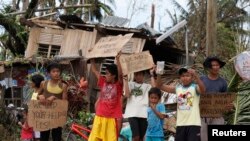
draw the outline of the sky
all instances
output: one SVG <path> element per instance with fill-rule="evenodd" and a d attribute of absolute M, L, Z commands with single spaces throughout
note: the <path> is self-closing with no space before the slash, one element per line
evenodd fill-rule
<path fill-rule="evenodd" d="M 131 20 L 129 26 L 134 27 L 138 25 L 147 22 L 150 26 L 151 18 L 151 5 L 154 4 L 155 6 L 155 21 L 154 26 L 156 30 L 160 31 L 165 30 L 166 27 L 172 26 L 171 20 L 166 12 L 167 8 L 173 15 L 174 11 L 174 7 L 170 0 L 115 0 L 116 4 L 115 14 L 118 16 L 127 18 Z M 176 0 L 183 8 L 187 9 L 187 1 L 189 0 Z M 134 3 L 136 6 L 133 8 Z"/>

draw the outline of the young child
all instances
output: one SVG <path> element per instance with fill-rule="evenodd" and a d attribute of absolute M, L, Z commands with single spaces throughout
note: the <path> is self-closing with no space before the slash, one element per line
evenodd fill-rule
<path fill-rule="evenodd" d="M 124 84 L 125 92 L 125 97 L 127 97 L 127 102 L 124 117 L 129 119 L 128 120 L 132 131 L 133 141 L 143 141 L 147 127 L 147 118 L 148 98 L 148 92 L 152 86 L 149 84 L 144 83 L 144 79 L 145 71 L 141 71 L 139 72 L 134 73 L 134 81 L 128 82 L 127 77 L 125 76 L 123 84 Z"/>
<path fill-rule="evenodd" d="M 164 121 L 163 120 L 165 117 L 166 116 L 162 113 L 165 113 L 165 108 L 164 104 L 160 103 L 159 103 L 161 99 L 161 90 L 155 87 L 154 87 L 150 89 L 148 93 L 149 101 L 149 106 L 147 111 L 148 115 L 147 122 L 148 120 L 148 125 L 146 133 L 146 141 L 164 141 L 163 126 Z"/>
<path fill-rule="evenodd" d="M 31 79 L 30 87 L 33 89 L 33 93 L 31 99 L 32 100 L 37 100 L 38 96 L 39 89 L 42 81 L 44 81 L 44 77 L 43 76 L 39 74 L 36 74 L 32 76 Z"/>
<path fill-rule="evenodd" d="M 28 122 L 28 118 L 27 120 L 28 114 L 28 108 L 24 108 L 24 111 L 22 112 L 23 116 L 23 123 L 20 121 L 19 120 L 18 125 L 20 125 L 22 129 L 21 130 L 21 141 L 32 141 L 33 137 L 33 131 L 32 127 L 29 127 Z"/>
<path fill-rule="evenodd" d="M 47 72 L 50 76 L 50 80 L 44 81 L 41 82 L 41 85 L 38 94 L 38 98 L 41 103 L 52 103 L 55 99 L 67 100 L 67 85 L 64 83 L 62 81 L 60 76 L 61 72 L 61 68 L 60 64 L 54 62 L 50 64 L 49 64 L 47 68 Z M 49 141 L 50 131 L 52 131 L 52 137 L 53 141 L 61 141 L 62 131 L 62 127 L 57 127 L 59 128 L 54 128 L 50 130 L 44 131 L 41 132 L 40 139 L 42 141 Z"/>
<path fill-rule="evenodd" d="M 200 79 L 197 73 L 192 69 L 180 68 L 182 69 L 179 69 L 178 73 L 180 77 L 180 81 L 181 83 L 176 86 L 176 87 L 168 85 L 161 85 L 159 81 L 160 81 L 160 77 L 157 77 L 157 86 L 161 88 L 164 91 L 171 93 L 176 93 L 177 95 L 177 123 L 176 121 L 177 126 L 175 140 L 178 141 L 200 141 L 200 128 L 201 124 L 200 115 L 199 103 L 200 99 L 200 94 L 204 94 L 205 90 L 205 87 L 203 83 Z"/>
<path fill-rule="evenodd" d="M 30 85 L 33 90 L 33 94 L 32 95 L 31 100 L 37 100 L 39 89 L 42 81 L 44 81 L 44 77 L 43 76 L 39 74 L 36 74 L 32 76 L 31 79 L 31 83 Z M 35 141 L 39 141 L 40 139 L 40 132 L 38 131 L 34 131 L 34 139 Z"/>
<path fill-rule="evenodd" d="M 98 79 L 98 85 L 100 88 L 100 95 L 95 103 L 96 115 L 94 119 L 93 127 L 90 135 L 88 140 L 91 141 L 117 141 L 118 137 L 118 133 L 120 133 L 121 126 L 122 112 L 121 95 L 122 97 L 122 74 L 120 64 L 118 60 L 118 67 L 114 64 L 108 65 L 106 68 L 106 72 L 105 77 L 101 76 L 99 72 L 97 71 L 94 60 L 92 58 L 91 63 L 91 69 L 92 71 Z"/>

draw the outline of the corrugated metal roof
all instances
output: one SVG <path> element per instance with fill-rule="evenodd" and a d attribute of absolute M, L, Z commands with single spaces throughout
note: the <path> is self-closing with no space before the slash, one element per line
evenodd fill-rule
<path fill-rule="evenodd" d="M 121 27 L 125 27 L 125 26 L 130 20 L 125 18 L 114 16 L 108 16 L 100 23 L 103 25 L 108 26 Z"/>

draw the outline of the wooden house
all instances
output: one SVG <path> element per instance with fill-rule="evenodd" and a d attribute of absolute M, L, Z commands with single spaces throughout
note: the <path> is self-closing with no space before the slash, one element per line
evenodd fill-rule
<path fill-rule="evenodd" d="M 90 90 L 89 91 L 90 107 L 93 107 L 93 101 L 95 100 L 97 91 L 96 90 L 96 80 L 93 76 L 88 70 L 90 68 L 85 57 L 91 47 L 93 47 L 98 40 L 103 37 L 110 36 L 116 36 L 122 34 L 133 33 L 133 36 L 129 42 L 123 47 L 122 52 L 128 54 L 138 53 L 145 50 L 149 50 L 152 56 L 153 56 L 154 62 L 159 61 L 164 61 L 171 64 L 178 64 L 180 65 L 185 63 L 185 51 L 177 47 L 173 40 L 169 37 L 162 41 L 160 44 L 156 45 L 155 41 L 157 37 L 162 34 L 157 32 L 145 24 L 138 26 L 138 28 L 130 28 L 122 26 L 118 26 L 117 24 L 120 20 L 116 18 L 110 18 L 108 22 L 113 24 L 93 24 L 85 23 L 74 16 L 64 16 L 61 20 L 56 22 L 41 20 L 33 20 L 31 29 L 30 29 L 28 45 L 25 54 L 25 58 L 29 59 L 34 58 L 38 56 L 42 56 L 44 58 L 52 58 L 73 64 L 73 68 L 74 74 L 82 76 L 88 76 Z M 114 62 L 114 57 L 105 58 L 99 65 L 101 73 L 104 73 L 105 65 Z M 165 68 L 170 70 L 173 68 Z M 89 109 L 93 112 L 93 108 Z M 91 100 L 93 96 L 93 100 Z"/>

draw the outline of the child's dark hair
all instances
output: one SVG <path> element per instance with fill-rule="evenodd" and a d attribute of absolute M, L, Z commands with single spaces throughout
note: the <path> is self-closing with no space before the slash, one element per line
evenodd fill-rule
<path fill-rule="evenodd" d="M 57 68 L 55 69 L 59 69 L 61 72 L 61 65 L 59 63 L 55 62 L 51 62 L 47 67 L 47 71 L 49 74 L 51 70 Z"/>
<path fill-rule="evenodd" d="M 36 88 L 39 88 L 40 87 L 40 83 L 44 80 L 44 77 L 42 75 L 38 74 L 35 74 L 37 75 L 33 75 L 31 78 L 31 81 L 34 83 Z"/>
<path fill-rule="evenodd" d="M 108 65 L 106 66 L 106 70 L 109 70 L 107 71 L 113 75 L 115 75 L 115 79 L 117 82 L 118 78 L 118 70 L 117 65 L 113 64 Z"/>
<path fill-rule="evenodd" d="M 155 87 L 153 87 L 149 90 L 148 95 L 149 93 L 148 97 L 149 96 L 153 94 L 156 94 L 160 100 L 161 98 L 162 93 L 160 89 Z"/>
<path fill-rule="evenodd" d="M 139 71 L 134 73 L 134 74 L 139 73 L 143 73 L 141 74 L 145 75 L 146 71 L 142 70 L 144 71 Z"/>

